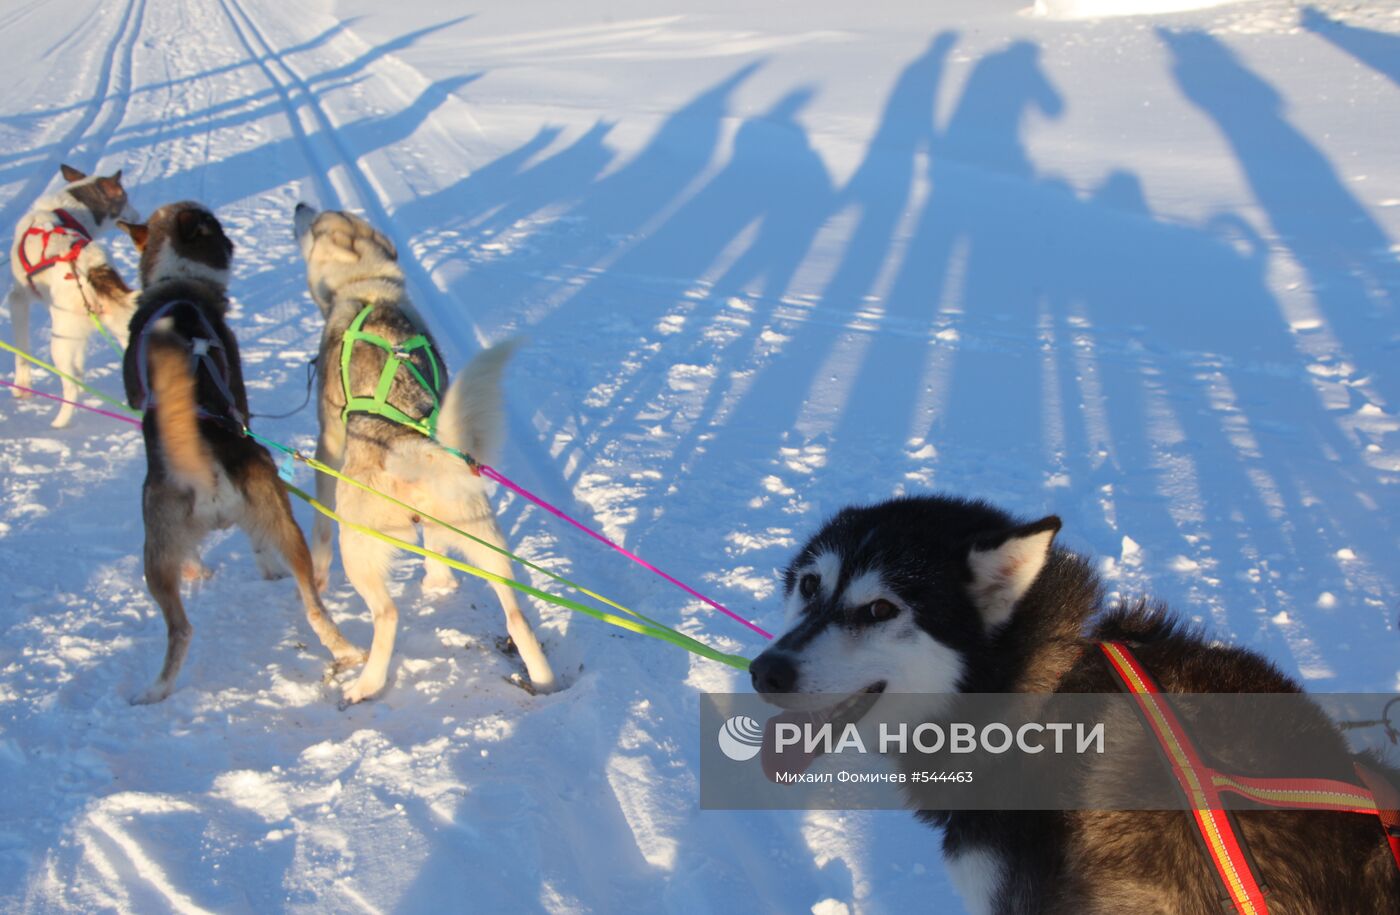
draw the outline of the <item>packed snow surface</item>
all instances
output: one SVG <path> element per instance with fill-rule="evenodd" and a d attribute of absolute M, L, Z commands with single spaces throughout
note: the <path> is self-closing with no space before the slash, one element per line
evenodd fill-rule
<path fill-rule="evenodd" d="M 190 197 L 214 207 L 238 246 L 232 295 L 254 410 L 271 415 L 298 405 L 321 326 L 290 234 L 295 202 L 359 209 L 398 243 L 415 297 L 455 367 L 488 341 L 527 335 L 507 374 L 508 474 L 768 629 L 781 629 L 777 571 L 826 515 L 846 504 L 935 489 L 988 498 L 1024 515 L 1060 514 L 1065 545 L 1092 555 L 1114 595 L 1151 594 L 1323 691 L 1400 689 L 1400 322 L 1400 10 L 1395 3 L 1259 1 L 1167 14 L 1163 3 L 1118 4 L 1140 15 L 1095 18 L 1090 4 L 991 0 L 679 4 L 672 0 L 402 1 L 138 0 L 13 1 L 0 11 L 0 223 L 11 225 L 56 178 L 58 163 L 123 172 L 138 209 Z M 473 579 L 449 596 L 423 593 L 419 561 L 404 557 L 392 573 L 402 632 L 384 697 L 340 712 L 289 581 L 261 581 L 241 534 L 209 539 L 211 579 L 191 589 L 194 646 L 175 694 L 155 707 L 127 704 L 155 676 L 166 632 L 141 578 L 140 433 L 89 413 L 52 431 L 52 402 L 0 401 L 0 904 L 5 911 L 961 911 L 931 833 L 905 814 L 700 811 L 698 693 L 747 688 L 742 673 L 549 606 L 531 608 L 566 690 L 535 698 L 508 682 L 517 662 L 496 650 L 505 625 L 490 590 Z M 501 523 L 519 552 L 727 651 L 756 655 L 761 639 L 504 492 Z M 352 639 L 368 643 L 370 615 L 336 568 L 327 603 Z M 305 447 L 316 432 L 314 409 L 256 423 L 263 433 Z M 117 358 L 94 337 L 88 375 L 105 392 L 120 391 Z M 110 238 L 119 265 L 135 277 L 130 244 Z M 47 316 L 36 314 L 36 346 L 47 354 Z"/>

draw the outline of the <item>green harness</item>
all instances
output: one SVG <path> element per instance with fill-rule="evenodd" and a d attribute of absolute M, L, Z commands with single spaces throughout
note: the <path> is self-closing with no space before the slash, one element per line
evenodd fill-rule
<path fill-rule="evenodd" d="M 370 413 L 408 427 L 430 438 L 435 438 L 438 419 L 441 407 L 441 365 L 429 339 L 420 333 L 396 345 L 378 335 L 362 331 L 363 324 L 375 306 L 371 302 L 361 309 L 343 336 L 341 352 L 341 374 L 346 401 L 341 420 L 346 423 L 352 413 Z M 355 343 L 363 341 L 386 351 L 386 359 L 373 396 L 353 396 L 351 392 L 350 364 Z M 387 401 L 400 366 L 406 368 L 432 400 L 433 409 L 425 419 L 413 418 Z M 432 373 L 432 383 L 428 381 L 411 360 L 412 353 L 418 350 L 425 351 Z"/>

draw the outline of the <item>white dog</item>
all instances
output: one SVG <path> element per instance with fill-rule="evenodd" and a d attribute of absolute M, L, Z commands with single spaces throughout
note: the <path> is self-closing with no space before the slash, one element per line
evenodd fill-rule
<path fill-rule="evenodd" d="M 109 176 L 89 176 L 65 164 L 60 168 L 67 186 L 42 199 L 17 224 L 11 259 L 14 284 L 7 298 L 18 348 L 30 349 L 29 308 L 36 301 L 47 302 L 52 316 L 52 360 L 58 369 L 78 379 L 82 378 L 87 340 L 96 319 L 125 347 L 129 322 L 135 311 L 135 295 L 108 261 L 105 252 L 94 240 L 121 220 L 134 223 L 140 220 L 121 183 L 121 171 Z M 30 386 L 31 366 L 16 356 L 15 384 Z M 64 403 L 51 425 L 62 428 L 70 422 L 75 407 Z M 63 395 L 71 402 L 80 392 L 75 382 L 62 379 Z"/>

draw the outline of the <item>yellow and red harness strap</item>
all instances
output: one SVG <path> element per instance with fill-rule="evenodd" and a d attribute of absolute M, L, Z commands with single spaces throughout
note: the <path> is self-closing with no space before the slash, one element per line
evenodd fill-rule
<path fill-rule="evenodd" d="M 1348 783 L 1327 779 L 1298 779 L 1256 778 L 1226 775 L 1211 770 L 1209 779 L 1220 792 L 1228 791 L 1262 804 L 1274 807 L 1373 814 L 1378 814 L 1372 794 L 1365 789 Z"/>
<path fill-rule="evenodd" d="M 1125 644 L 1105 641 L 1100 645 L 1112 668 L 1137 702 L 1143 717 L 1166 754 L 1173 774 L 1185 795 L 1209 857 L 1235 910 L 1246 915 L 1268 915 L 1263 891 L 1238 835 L 1221 802 L 1220 789 L 1213 781 L 1214 772 L 1204 765 L 1192 742 L 1153 680 Z"/>
<path fill-rule="evenodd" d="M 1156 684 L 1126 644 L 1106 641 L 1100 645 L 1114 672 L 1137 701 L 1141 712 L 1170 761 L 1172 770 L 1187 798 L 1211 860 L 1237 912 L 1265 915 L 1267 908 L 1262 889 L 1240 838 L 1222 804 L 1221 793 L 1230 792 L 1271 807 L 1359 813 L 1378 816 L 1396 862 L 1400 866 L 1400 793 L 1383 777 L 1357 762 L 1354 767 L 1363 785 L 1322 778 L 1259 778 L 1224 774 L 1206 765 Z"/>

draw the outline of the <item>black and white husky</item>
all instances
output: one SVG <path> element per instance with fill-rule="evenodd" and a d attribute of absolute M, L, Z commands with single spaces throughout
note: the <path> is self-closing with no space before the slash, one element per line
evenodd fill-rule
<path fill-rule="evenodd" d="M 135 295 L 108 261 L 103 247 L 95 240 L 121 220 L 136 223 L 140 217 L 128 201 L 119 171 L 109 176 L 91 176 L 64 164 L 60 170 L 67 185 L 42 199 L 18 222 L 11 250 L 11 270 L 14 283 L 7 297 L 17 347 L 26 350 L 30 348 L 29 315 L 31 304 L 42 301 L 49 305 L 52 321 L 51 356 L 58 369 L 80 380 L 83 374 L 87 341 L 95 318 L 125 347 L 129 322 L 136 309 Z M 30 387 L 30 363 L 16 357 L 15 384 Z M 63 403 L 51 425 L 62 428 L 71 421 L 75 407 Z M 71 401 L 79 395 L 76 383 L 62 378 L 63 396 Z"/>
<path fill-rule="evenodd" d="M 1101 583 L 1086 560 L 1053 544 L 1061 522 L 1052 516 L 1027 524 L 985 503 L 940 497 L 910 497 L 839 512 L 802 548 L 786 571 L 784 585 L 789 628 L 750 668 L 755 689 L 784 709 L 810 709 L 818 694 L 849 696 L 866 714 L 889 693 L 1115 693 L 1119 687 L 1094 643 L 1110 640 L 1128 642 L 1165 691 L 1177 693 L 1290 693 L 1301 688 L 1255 653 L 1214 643 L 1174 622 L 1163 608 L 1143 603 L 1102 612 Z M 1172 811 L 956 812 L 922 810 L 918 815 L 944 830 L 943 851 L 956 885 L 973 913 L 1225 912 L 1215 871 L 1202 852 L 1189 813 Z M 1237 811 L 1241 831 L 1268 886 L 1271 911 L 1310 913 L 1400 912 L 1400 876 L 1375 817 L 1306 811 Z"/>

